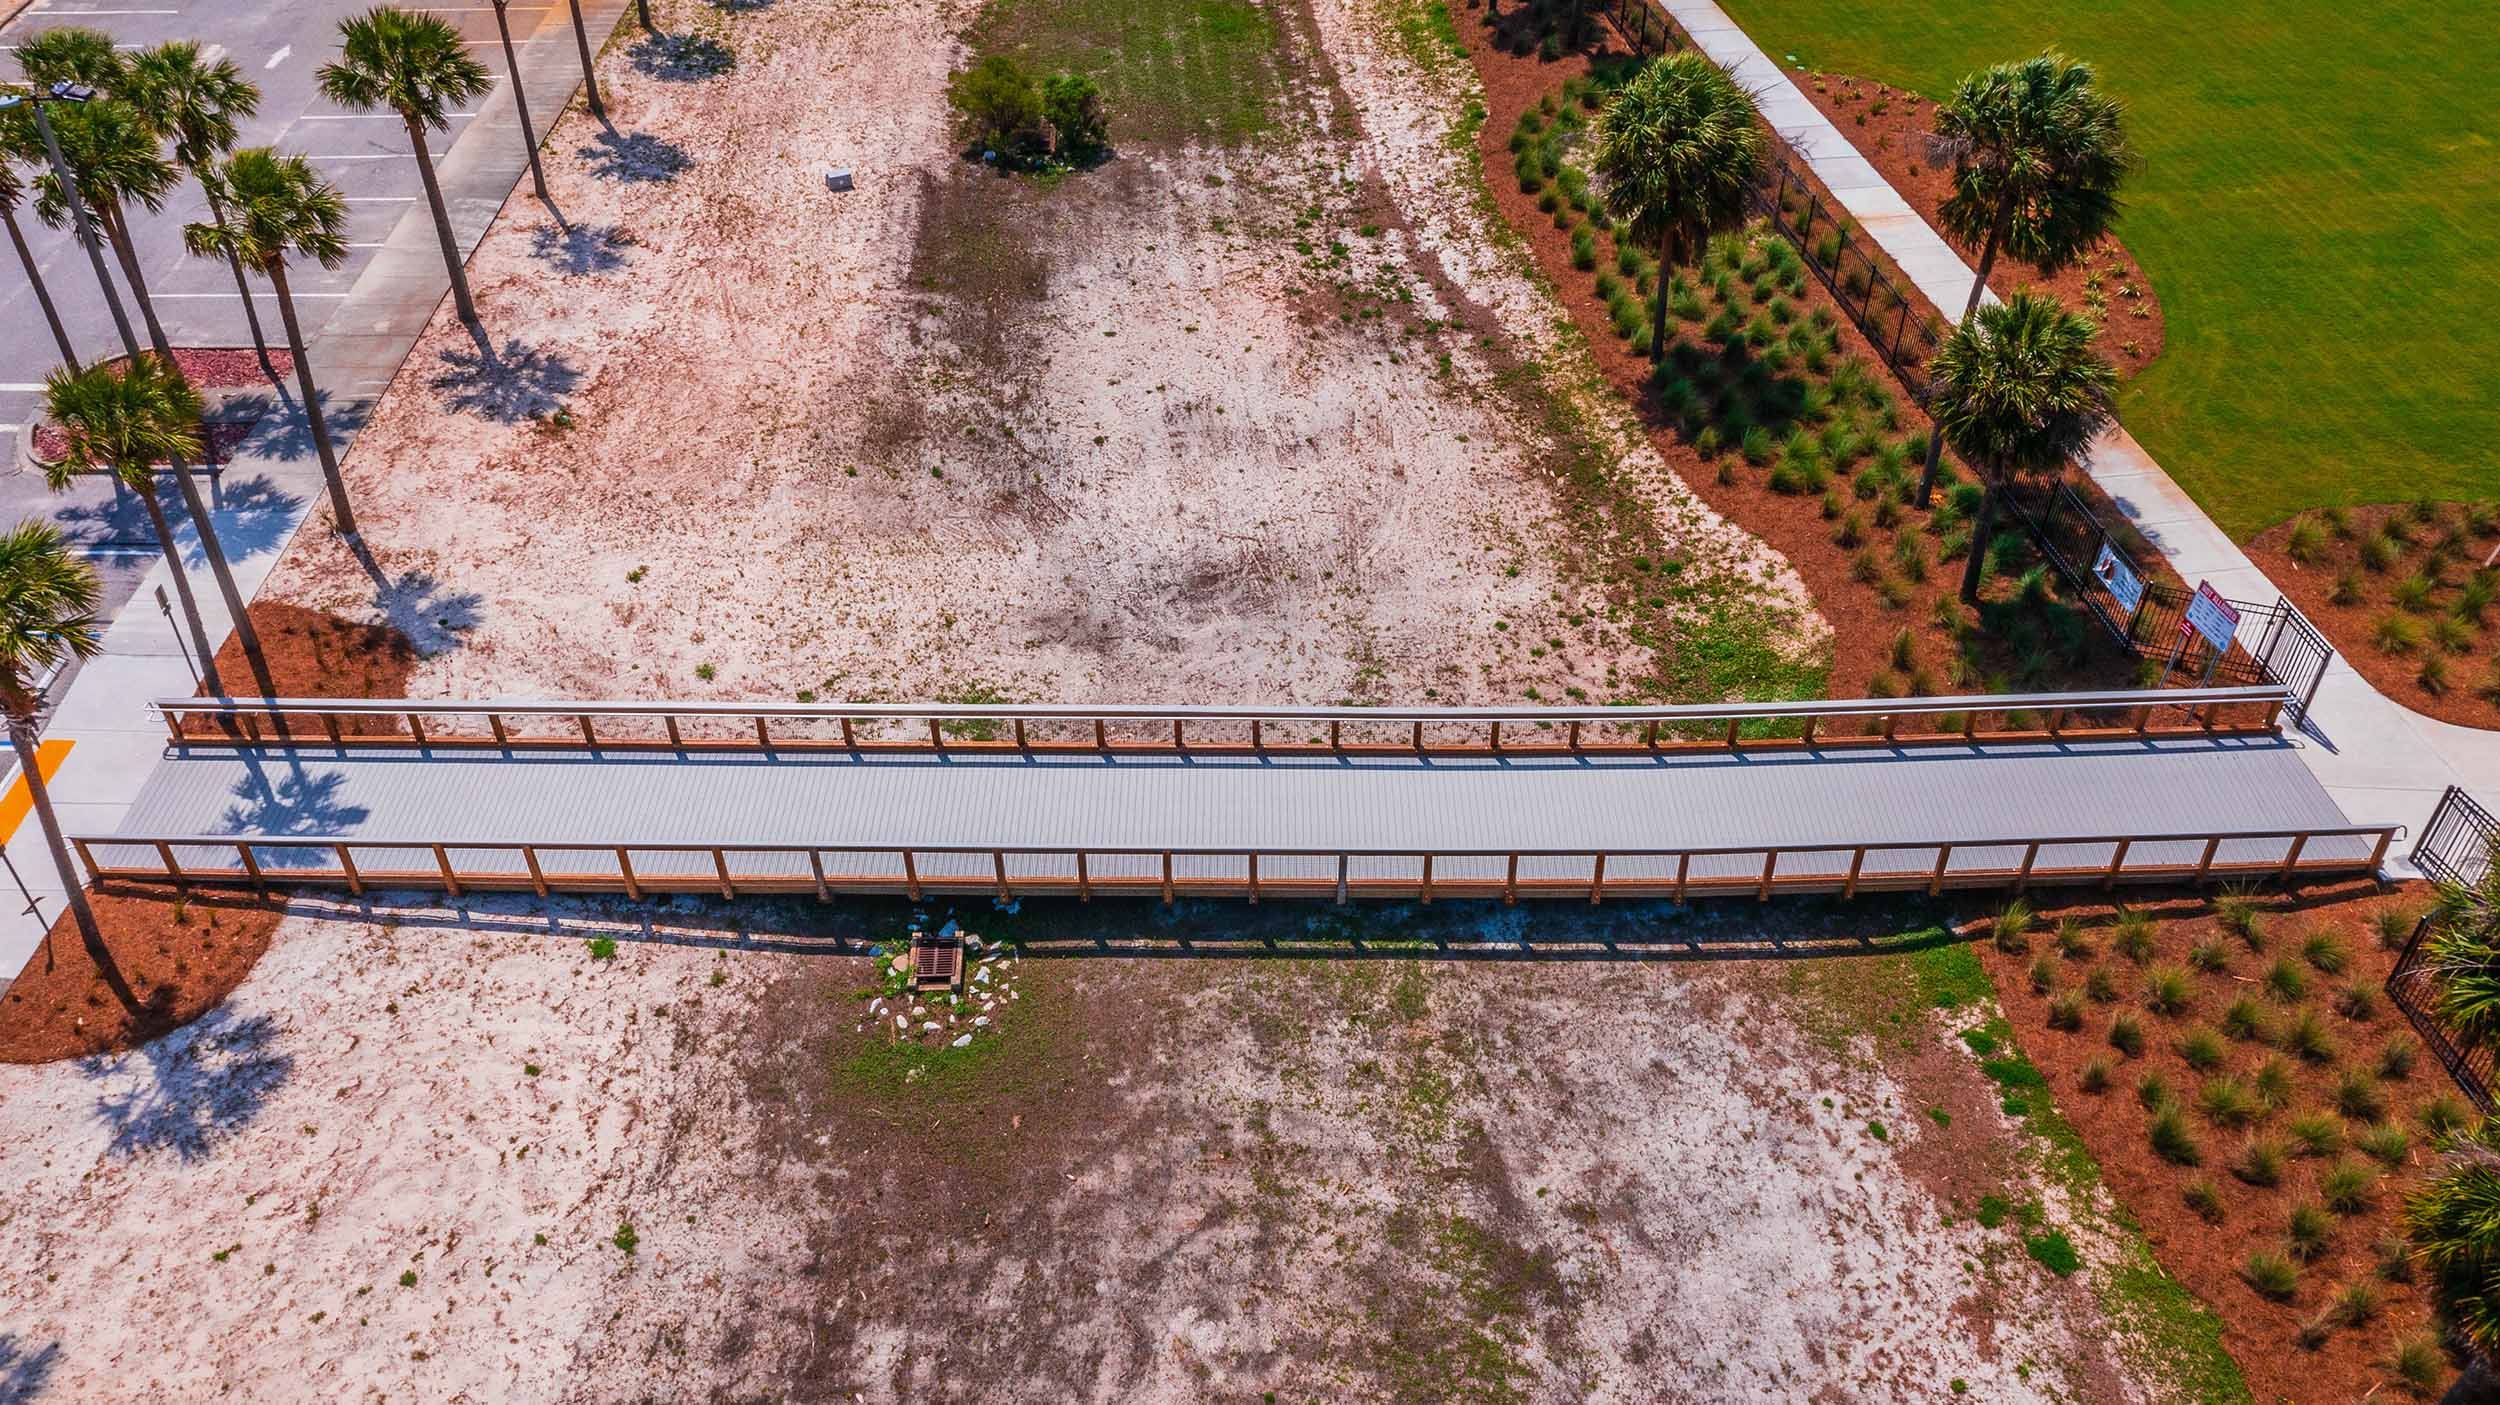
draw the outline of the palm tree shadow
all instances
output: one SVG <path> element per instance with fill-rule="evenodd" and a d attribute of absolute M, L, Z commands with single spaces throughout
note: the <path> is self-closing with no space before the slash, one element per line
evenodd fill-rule
<path fill-rule="evenodd" d="M 508 340 L 498 355 L 483 341 L 475 352 L 455 347 L 444 349 L 439 356 L 446 368 L 429 382 L 434 388 L 445 391 L 451 408 L 506 424 L 552 414 L 582 379 L 580 371 L 559 353 L 543 351 L 516 340 Z"/>
<path fill-rule="evenodd" d="M 57 1340 L 32 1351 L 27 1350 L 15 1333 L 0 1332 L 0 1405 L 18 1405 L 35 1400 L 45 1388 L 61 1357 L 61 1345 Z"/>
<path fill-rule="evenodd" d="M 542 227 L 532 232 L 532 254 L 565 276 L 586 276 L 618 269 L 627 262 L 625 250 L 631 247 L 632 239 L 615 225 L 576 225 L 561 227 Z"/>
<path fill-rule="evenodd" d="M 227 481 L 221 474 L 210 483 L 210 509 L 217 535 L 230 561 L 277 549 L 298 517 L 305 499 L 280 488 L 263 474 Z M 194 569 L 207 566 L 207 557 L 178 494 L 169 491 L 163 494 L 167 517 L 185 544 L 185 563 Z"/>
<path fill-rule="evenodd" d="M 75 503 L 58 508 L 52 515 L 75 545 L 88 548 L 109 547 L 142 547 L 154 550 L 159 544 L 142 500 L 117 478 L 111 478 L 111 498 L 93 503 Z"/>
<path fill-rule="evenodd" d="M 481 622 L 484 597 L 476 592 L 447 590 L 435 575 L 415 568 L 393 577 L 383 570 L 369 548 L 360 538 L 350 540 L 350 547 L 374 588 L 374 608 L 390 626 L 407 638 L 420 656 L 430 658 L 465 645 L 465 636 Z"/>
<path fill-rule="evenodd" d="M 229 1007 L 222 1007 L 131 1052 L 91 1057 L 80 1062 L 81 1072 L 91 1079 L 117 1084 L 96 1096 L 95 1112 L 112 1132 L 107 1153 L 124 1158 L 169 1149 L 187 1163 L 202 1160 L 218 1142 L 249 1124 L 292 1075 L 293 1056 L 270 1049 L 278 1027 L 271 1015 L 239 1016 Z"/>
<path fill-rule="evenodd" d="M 670 183 L 693 163 L 682 147 L 647 133 L 622 134 L 610 127 L 593 137 L 591 143 L 577 148 L 576 155 L 588 163 L 593 176 L 622 183 Z"/>
<path fill-rule="evenodd" d="M 733 52 L 719 41 L 702 35 L 657 33 L 636 42 L 627 52 L 635 71 L 663 82 L 684 83 L 700 82 L 726 74 L 736 66 Z"/>
<path fill-rule="evenodd" d="M 237 418 L 257 412 L 259 421 L 239 451 L 270 459 L 293 460 L 312 457 L 316 452 L 309 423 L 296 397 L 281 387 L 269 391 L 229 397 L 223 404 Z M 319 391 L 320 408 L 335 449 L 344 454 L 355 435 L 371 417 L 372 401 L 363 399 L 341 401 L 326 391 Z"/>
<path fill-rule="evenodd" d="M 292 753 L 286 753 L 285 773 L 273 777 L 264 767 L 258 754 L 247 750 L 240 753 L 249 774 L 232 789 L 238 803 L 229 805 L 220 816 L 221 832 L 274 837 L 324 837 L 337 835 L 364 821 L 370 813 L 366 806 L 339 804 L 338 792 L 347 777 L 341 771 L 308 772 Z M 264 867 L 303 867 L 319 861 L 322 855 L 315 849 L 283 845 L 265 849 L 254 846 L 254 859 Z"/>
<path fill-rule="evenodd" d="M 776 0 L 706 0 L 715 9 L 731 14 L 748 13 L 762 10 L 770 7 Z"/>

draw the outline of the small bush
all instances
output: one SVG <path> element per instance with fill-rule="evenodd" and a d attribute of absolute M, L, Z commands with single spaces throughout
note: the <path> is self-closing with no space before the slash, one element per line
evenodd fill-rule
<path fill-rule="evenodd" d="M 2150 1071 L 2140 1077 L 2136 1086 L 2136 1097 L 2140 1106 L 2148 1112 L 2155 1111 L 2176 1101 L 2174 1095 L 2165 1077 L 2159 1071 Z"/>
<path fill-rule="evenodd" d="M 2089 959 L 2095 952 L 2085 925 L 2077 918 L 2069 916 L 2060 919 L 2054 930 L 2054 944 L 2061 955 L 2074 960 Z"/>
<path fill-rule="evenodd" d="M 590 938 L 587 944 L 587 951 L 591 960 L 604 962 L 612 960 L 617 952 L 617 944 L 614 938 L 605 936 Z"/>
<path fill-rule="evenodd" d="M 2338 1080 L 2334 1095 L 2336 1110 L 2347 1118 L 2366 1123 L 2376 1123 L 2384 1119 L 2386 1112 L 2386 1100 L 2375 1079 L 2367 1070 L 2351 1069 Z"/>
<path fill-rule="evenodd" d="M 2309 1113 L 2294 1118 L 2284 1127 L 2297 1153 L 2302 1156 L 2312 1158 L 2332 1155 L 2343 1148 L 2343 1130 L 2341 1122 L 2331 1114 L 2322 1111 Z"/>
<path fill-rule="evenodd" d="M 2191 1069 L 2201 1072 L 2208 1072 L 2220 1066 L 2225 1059 L 2225 1047 L 2221 1038 L 2209 1029 L 2199 1028 L 2187 1032 L 2178 1042 L 2178 1052 Z"/>
<path fill-rule="evenodd" d="M 1583 226 L 1572 233 L 1570 246 L 1572 267 L 1583 270 L 1595 269 L 1597 262 L 1597 254 L 1594 234 L 1588 227 Z"/>
<path fill-rule="evenodd" d="M 2144 1047 L 2145 1037 L 2140 1023 L 2132 1015 L 2120 1014 L 2113 1019 L 2108 1034 L 2108 1042 L 2123 1055 L 2130 1058 L 2139 1057 Z"/>
<path fill-rule="evenodd" d="M 2287 1218 L 2286 1231 L 2287 1246 L 2293 1258 L 2304 1263 L 2313 1262 L 2324 1254 L 2331 1245 L 2334 1228 L 2333 1220 L 2323 1207 L 2312 1202 L 2293 1207 Z"/>
<path fill-rule="evenodd" d="M 2426 1102 L 2418 1115 L 2420 1123 L 2433 1138 L 2445 1137 L 2467 1126 L 2471 1119 L 2470 1109 L 2453 1094 L 2441 1093 Z"/>
<path fill-rule="evenodd" d="M 2400 1165 L 2406 1160 L 2411 1148 L 2411 1137 L 2399 1126 L 2383 1125 L 2369 1128 L 2354 1137 L 2353 1145 L 2364 1154 L 2385 1165 L 2392 1167 Z"/>
<path fill-rule="evenodd" d="M 2283 1047 L 2305 1061 L 2322 1064 L 2334 1062 L 2339 1052 L 2337 1044 L 2315 1012 L 2302 1009 L 2282 1030 Z"/>
<path fill-rule="evenodd" d="M 2340 606 L 2351 606 L 2361 603 L 2365 591 L 2361 578 L 2356 572 L 2348 570 L 2338 574 L 2329 592 L 2330 602 Z"/>
<path fill-rule="evenodd" d="M 1832 534 L 1833 542 L 1844 549 L 1855 549 L 1864 543 L 1867 532 L 1867 525 L 1862 513 L 1852 510 L 1844 516 Z M 2005 946 L 2000 922 L 1999 946 L 2001 950 L 2017 951 L 2025 949 L 2021 946 L 2011 947 Z M 2015 935 L 2018 942 L 2021 935 L 2018 931 Z"/>
<path fill-rule="evenodd" d="M 2295 1264 L 2278 1255 L 2258 1251 L 2248 1257 L 2241 1270 L 2242 1279 L 2260 1295 L 2274 1301 L 2289 1301 L 2297 1291 L 2299 1270 Z"/>
<path fill-rule="evenodd" d="M 2236 1040 L 2255 1041 L 2268 1039 L 2271 1033 L 2270 1024 L 2262 1007 L 2251 997 L 2241 996 L 2234 999 L 2221 1017 L 2220 1026 L 2224 1033 Z"/>
<path fill-rule="evenodd" d="M 2221 973 L 2227 971 L 2229 962 L 2227 946 L 2219 940 L 2209 939 L 2195 943 L 2188 952 L 2189 963 L 2198 970 L 2208 973 Z"/>
<path fill-rule="evenodd" d="M 2148 1139 L 2153 1150 L 2164 1160 L 2176 1165 L 2193 1166 L 2201 1163 L 2202 1151 L 2191 1132 L 2185 1117 L 2176 1104 L 2166 1104 L 2152 1114 L 2148 1127 Z"/>
<path fill-rule="evenodd" d="M 2414 614 L 2428 613 L 2437 584 L 2425 574 L 2418 572 L 2396 582 L 2391 591 L 2391 599 L 2399 608 Z"/>
<path fill-rule="evenodd" d="M 2300 967 L 2288 959 L 2278 959 L 2269 968 L 2264 978 L 2267 990 L 2279 1000 L 2289 1003 L 2301 1000 L 2308 991 L 2308 978 Z"/>
<path fill-rule="evenodd" d="M 2377 988 L 2365 978 L 2356 980 L 2336 994 L 2333 1003 L 2336 1012 L 2357 1023 L 2367 1023 L 2376 1016 Z"/>
<path fill-rule="evenodd" d="M 2193 1001 L 2193 985 L 2190 976 L 2177 967 L 2157 967 L 2149 973 L 2146 982 L 2144 1001 L 2147 1008 L 2159 1015 L 2174 1017 L 2185 1012 Z"/>
<path fill-rule="evenodd" d="M 2053 991 L 2057 983 L 2059 969 L 2053 957 L 2045 954 L 2034 959 L 2029 969 L 2029 976 L 2032 988 L 2036 994 L 2047 994 Z"/>
<path fill-rule="evenodd" d="M 2130 911 L 2121 914 L 2114 928 L 2112 943 L 2113 949 L 2136 965 L 2143 965 L 2151 959 L 2156 950 L 2153 922 L 2143 914 Z"/>
<path fill-rule="evenodd" d="M 2400 556 L 2400 544 L 2391 536 L 2383 532 L 2364 539 L 2359 548 L 2359 557 L 2364 567 L 2373 573 L 2383 574 L 2392 568 Z"/>
<path fill-rule="evenodd" d="M 2105 967 L 2096 966 L 2087 973 L 2085 992 L 2095 1003 L 2107 1004 L 2119 999 L 2119 988 L 2113 974 Z"/>
<path fill-rule="evenodd" d="M 2337 1214 L 2348 1216 L 2361 1214 L 2371 1207 L 2377 1176 L 2368 1167 L 2356 1162 L 2342 1161 L 2322 1172 L 2319 1178 L 2319 1193 L 2326 1206 Z"/>
<path fill-rule="evenodd" d="M 2262 1110 L 2256 1098 L 2242 1082 L 2226 1075 L 2210 1079 L 2198 1090 L 2197 1107 L 2199 1113 L 2216 1126 L 2233 1128 L 2244 1127 L 2255 1121 Z"/>
<path fill-rule="evenodd" d="M 2373 921 L 2381 949 L 2400 950 L 2409 940 L 2421 914 L 2411 910 L 2391 908 L 2380 912 Z"/>
<path fill-rule="evenodd" d="M 2292 1067 L 2279 1057 L 2269 1057 L 2252 1077 L 2252 1087 L 2257 1097 L 2268 1112 L 2279 1110 L 2290 1102 L 2296 1087 Z"/>
<path fill-rule="evenodd" d="M 1024 156 L 1038 151 L 1045 142 L 1042 97 L 1031 77 L 1010 56 L 993 54 L 948 81 L 948 98 L 967 136 L 977 144 L 1009 155 Z M 1529 158 L 1522 158 L 1523 188 Z"/>
<path fill-rule="evenodd" d="M 1058 154 L 1069 160 L 1081 159 L 1103 149 L 1107 142 L 1107 125 L 1099 86 L 1091 77 L 1062 71 L 1044 80 L 1040 92 L 1042 117 L 1054 129 Z"/>
<path fill-rule="evenodd" d="M 2077 1031 L 2083 1024 L 2084 1004 L 2083 996 L 2077 992 L 2070 991 L 2057 996 L 2047 1003 L 2046 1020 L 2050 1028 L 2065 1031 Z"/>
<path fill-rule="evenodd" d="M 2245 1183 L 2260 1187 L 2272 1187 L 2280 1183 L 2288 1155 L 2280 1142 L 2267 1138 L 2251 1138 L 2231 1164 L 2230 1169 L 2233 1175 Z"/>
<path fill-rule="evenodd" d="M 2324 556 L 2328 540 L 2327 532 L 2315 521 L 2305 517 L 2296 521 L 2288 534 L 2285 547 L 2286 553 L 2292 560 L 2304 565 L 2314 564 Z"/>
<path fill-rule="evenodd" d="M 2200 1177 L 2189 1180 L 2182 1190 L 2182 1199 L 2189 1209 L 2207 1223 L 2217 1225 L 2224 1221 L 2224 1205 L 2220 1189 L 2208 1178 Z"/>
<path fill-rule="evenodd" d="M 2350 965 L 2351 955 L 2350 947 L 2332 932 L 2321 931 L 2309 935 L 2302 944 L 2302 957 L 2313 967 L 2323 973 L 2331 975 L 2341 974 Z"/>
<path fill-rule="evenodd" d="M 2084 1093 L 2096 1095 L 2106 1092 L 2111 1074 L 2111 1067 L 2106 1057 L 2094 1056 L 2083 1065 L 2078 1074 L 2078 1086 Z"/>
<path fill-rule="evenodd" d="M 2226 931 L 2241 938 L 2252 950 L 2262 949 L 2262 915 L 2253 896 L 2240 892 L 2229 892 L 2214 898 L 2213 909 L 2217 922 Z"/>
<path fill-rule="evenodd" d="M 2391 1041 L 2380 1053 L 2376 1066 L 2377 1073 L 2383 1079 L 2393 1081 L 2408 1079 L 2415 1065 L 2416 1049 L 2412 1042 L 2399 1038 Z"/>
<path fill-rule="evenodd" d="M 2374 623 L 2372 636 L 2374 644 L 2381 652 L 2392 655 L 2410 654 L 2419 649 L 2423 641 L 2424 633 L 2421 624 L 2410 616 L 2394 613 L 2381 614 Z"/>

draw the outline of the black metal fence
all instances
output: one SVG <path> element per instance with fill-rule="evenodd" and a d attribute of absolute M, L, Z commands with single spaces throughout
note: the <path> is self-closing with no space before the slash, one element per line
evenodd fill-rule
<path fill-rule="evenodd" d="M 2496 1110 L 2492 1089 L 2495 1057 L 2493 1049 L 2486 1043 L 2461 1044 L 2436 1013 L 2443 975 L 2433 963 L 2429 948 L 2435 918 L 2426 914 L 2416 925 L 2385 984 L 2390 1000 L 2402 1011 L 2420 1039 L 2479 1110 L 2487 1116 Z"/>
<path fill-rule="evenodd" d="M 2438 882 L 2470 887 L 2481 882 L 2489 873 L 2500 838 L 2500 818 L 2456 786 L 2448 787 L 2425 827 L 2411 855 L 2414 866 Z"/>

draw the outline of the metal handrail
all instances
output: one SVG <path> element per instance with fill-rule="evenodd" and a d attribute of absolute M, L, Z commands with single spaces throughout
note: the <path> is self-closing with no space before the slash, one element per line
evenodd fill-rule
<path fill-rule="evenodd" d="M 388 716 L 724 717 L 817 720 L 1254 721 L 1621 723 L 1761 720 L 1959 713 L 2280 704 L 2293 700 L 2289 690 L 2279 685 L 2245 687 L 1690 704 L 1563 707 L 1384 707 L 1299 705 L 812 703 L 621 700 L 281 698 L 159 698 L 150 704 L 162 714 L 219 717 L 287 715 Z"/>

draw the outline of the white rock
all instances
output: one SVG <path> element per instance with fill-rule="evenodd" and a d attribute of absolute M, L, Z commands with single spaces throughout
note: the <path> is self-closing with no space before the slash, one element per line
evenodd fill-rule
<path fill-rule="evenodd" d="M 990 1019 L 986 1014 L 975 1018 L 973 1023 L 977 1027 L 988 1027 L 991 1023 Z"/>
<path fill-rule="evenodd" d="M 951 1047 L 960 1048 L 968 1046 L 972 1041 L 972 1035 L 967 1033 L 952 1041 Z"/>
<path fill-rule="evenodd" d="M 899 1030 L 908 1028 L 908 1021 L 906 1017 L 897 1014 L 894 1019 L 895 1026 Z"/>
<path fill-rule="evenodd" d="M 923 1027 L 924 1032 L 936 1032 L 941 1028 L 937 1022 L 933 1020 L 924 1022 Z"/>

